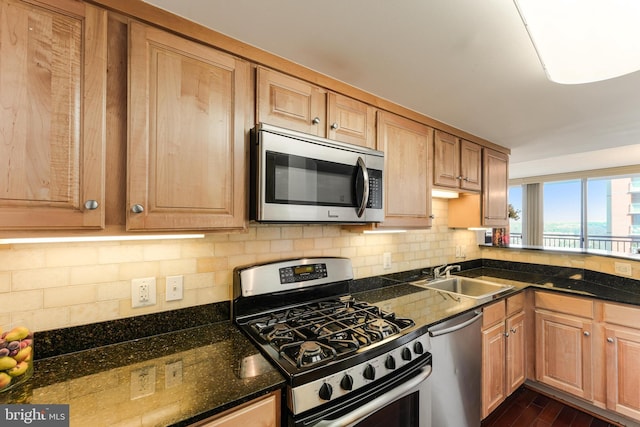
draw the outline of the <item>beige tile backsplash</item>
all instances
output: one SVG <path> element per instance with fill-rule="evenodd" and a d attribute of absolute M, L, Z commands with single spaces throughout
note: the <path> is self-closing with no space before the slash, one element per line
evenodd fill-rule
<path fill-rule="evenodd" d="M 435 199 L 434 204 L 435 221 L 431 229 L 395 234 L 360 234 L 329 225 L 251 225 L 247 232 L 236 234 L 212 234 L 197 240 L 166 240 L 152 243 L 128 242 L 14 245 L 0 246 L 0 326 L 5 329 L 18 325 L 25 325 L 36 331 L 40 331 L 110 320 L 227 300 L 231 298 L 232 271 L 235 266 L 286 258 L 318 256 L 341 256 L 352 258 L 355 278 L 360 278 L 459 261 L 455 256 L 456 245 L 463 247 L 467 260 L 481 257 L 582 267 L 613 273 L 613 259 L 601 257 L 569 256 L 478 248 L 474 231 L 448 229 L 446 224 L 447 202 Z M 133 278 L 157 277 L 157 305 L 131 309 L 130 283 Z M 165 302 L 165 278 L 170 275 L 184 275 L 184 298 L 179 301 Z M 392 253 L 392 269 L 383 271 L 382 260 L 384 251 Z M 634 264 L 634 275 L 638 274 L 640 267 Z"/>

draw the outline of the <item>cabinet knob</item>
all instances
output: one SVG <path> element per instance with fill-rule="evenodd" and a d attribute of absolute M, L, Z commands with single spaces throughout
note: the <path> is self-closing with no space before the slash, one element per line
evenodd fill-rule
<path fill-rule="evenodd" d="M 457 180 L 461 180 L 464 178 L 461 176 L 457 176 L 456 178 Z"/>
<path fill-rule="evenodd" d="M 131 207 L 131 211 L 134 213 L 140 213 L 144 212 L 144 208 L 143 205 L 139 204 L 135 204 Z"/>
<path fill-rule="evenodd" d="M 331 127 L 332 130 L 337 130 L 339 127 L 338 123 L 334 122 L 335 123 L 332 123 L 330 127 Z"/>
<path fill-rule="evenodd" d="M 98 208 L 99 204 L 96 200 L 94 200 L 90 199 L 92 200 L 87 200 L 84 204 L 85 209 L 90 210 L 94 210 Z"/>
<path fill-rule="evenodd" d="M 508 338 L 510 334 L 508 333 L 510 332 L 507 332 L 503 335 L 506 335 L 504 336 Z"/>
<path fill-rule="evenodd" d="M 515 334 L 517 331 L 516 329 L 512 328 L 510 330 L 511 333 Z"/>
<path fill-rule="evenodd" d="M 607 340 L 608 343 L 613 343 L 614 341 L 615 340 L 611 337 L 608 337 Z"/>
<path fill-rule="evenodd" d="M 585 337 L 589 337 L 590 336 L 590 332 L 586 331 L 584 331 L 583 334 Z"/>
<path fill-rule="evenodd" d="M 435 215 L 434 214 L 430 214 L 429 217 L 431 219 L 435 219 Z"/>
<path fill-rule="evenodd" d="M 320 119 L 319 117 L 316 117 L 312 120 L 312 124 L 317 125 L 319 124 L 321 120 Z"/>

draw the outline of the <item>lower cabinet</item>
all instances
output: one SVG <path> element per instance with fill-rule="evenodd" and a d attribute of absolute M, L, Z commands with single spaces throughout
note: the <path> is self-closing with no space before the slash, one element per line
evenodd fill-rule
<path fill-rule="evenodd" d="M 604 303 L 604 337 L 606 368 L 606 404 L 607 408 L 630 418 L 640 421 L 640 309 L 628 306 Z"/>
<path fill-rule="evenodd" d="M 536 336 L 536 380 L 555 388 L 586 400 L 591 400 L 593 388 L 592 377 L 592 364 L 593 344 L 592 340 L 594 304 L 592 300 L 548 293 L 536 292 L 535 298 L 536 304 L 535 314 Z"/>
<path fill-rule="evenodd" d="M 524 292 L 514 296 L 485 307 L 483 311 L 482 346 L 482 417 L 484 418 L 496 408 L 518 387 L 526 380 L 526 354 L 525 349 L 526 339 L 524 301 Z"/>
<path fill-rule="evenodd" d="M 192 425 L 191 427 L 234 427 L 241 426 L 280 427 L 279 404 L 279 396 L 278 392 L 273 392 L 266 396 L 259 398 L 239 407 L 218 415 L 210 419 Z"/>

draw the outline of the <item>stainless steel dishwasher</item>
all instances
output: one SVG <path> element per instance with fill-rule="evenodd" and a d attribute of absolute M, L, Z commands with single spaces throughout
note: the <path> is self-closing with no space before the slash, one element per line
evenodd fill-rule
<path fill-rule="evenodd" d="M 481 423 L 481 379 L 482 351 L 481 324 L 482 312 L 476 312 L 472 311 L 461 315 L 432 327 L 429 331 L 433 364 L 432 374 L 430 380 L 432 387 L 432 427 L 479 427 Z"/>

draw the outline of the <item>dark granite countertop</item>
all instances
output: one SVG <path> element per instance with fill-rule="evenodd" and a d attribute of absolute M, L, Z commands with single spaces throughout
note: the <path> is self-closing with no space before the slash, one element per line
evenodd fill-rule
<path fill-rule="evenodd" d="M 468 311 L 478 309 L 499 299 L 508 297 L 528 288 L 532 288 L 581 296 L 596 298 L 601 300 L 640 306 L 640 281 L 577 268 L 562 267 L 490 260 L 475 260 L 461 263 L 462 271 L 455 274 L 513 286 L 511 290 L 499 294 L 491 299 L 480 300 L 433 291 L 410 283 L 429 276 L 430 269 L 423 269 L 358 280 L 352 285 L 352 293 L 356 298 L 379 306 L 400 316 L 413 319 L 418 327 L 429 327 Z"/>
<path fill-rule="evenodd" d="M 34 361 L 34 375 L 23 384 L 0 394 L 0 403 L 70 404 L 70 426 L 112 426 L 116 425 L 185 426 L 283 387 L 284 379 L 278 371 L 269 364 L 245 336 L 229 320 L 158 335 Z"/>

